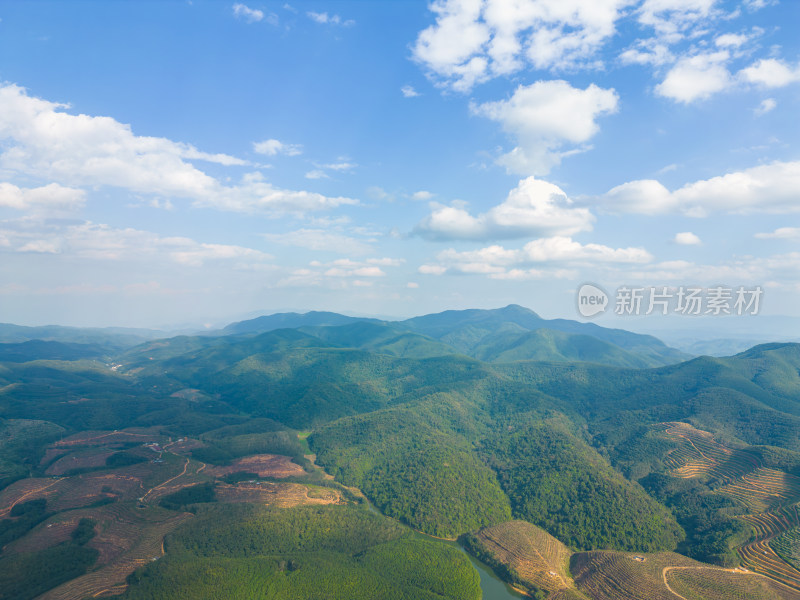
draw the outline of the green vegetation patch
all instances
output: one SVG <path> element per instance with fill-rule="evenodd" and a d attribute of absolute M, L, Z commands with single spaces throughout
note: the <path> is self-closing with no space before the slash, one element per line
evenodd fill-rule
<path fill-rule="evenodd" d="M 646 494 L 641 487 L 626 480 L 592 449 L 558 423 L 548 420 L 496 434 L 486 441 L 483 453 L 489 465 L 496 469 L 501 485 L 511 499 L 514 516 L 538 525 L 572 548 L 579 549 L 611 548 L 633 551 L 654 551 L 674 548 L 685 534 L 669 511 Z"/>
<path fill-rule="evenodd" d="M 248 599 L 269 597 L 278 600 L 297 600 L 323 598 L 333 600 L 432 600 L 436 599 L 471 600 L 480 598 L 479 578 L 466 556 L 458 548 L 433 540 L 420 538 L 395 522 L 364 510 L 350 507 L 304 507 L 277 509 L 247 505 L 239 506 L 219 505 L 200 514 L 170 537 L 166 557 L 134 574 L 130 579 L 131 585 L 123 597 L 127 600 L 153 599 L 198 600 L 226 597 Z"/>
<path fill-rule="evenodd" d="M 95 562 L 99 553 L 96 549 L 86 547 L 75 542 L 68 542 L 44 550 L 0 558 L 0 600 L 29 600 L 58 585 L 84 574 Z"/>

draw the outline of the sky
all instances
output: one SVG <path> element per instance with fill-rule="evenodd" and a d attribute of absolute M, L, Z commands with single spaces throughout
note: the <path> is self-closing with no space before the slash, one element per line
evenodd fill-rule
<path fill-rule="evenodd" d="M 613 294 L 621 287 L 761 287 L 761 313 L 800 317 L 800 2 L 793 0 L 407 0 L 361 1 L 2 1 L 0 5 L 0 322 L 92 326 L 168 327 L 214 325 L 261 313 L 316 310 L 401 318 L 444 310 L 522 304 L 547 317 L 577 318 L 576 289 L 588 281 Z"/>

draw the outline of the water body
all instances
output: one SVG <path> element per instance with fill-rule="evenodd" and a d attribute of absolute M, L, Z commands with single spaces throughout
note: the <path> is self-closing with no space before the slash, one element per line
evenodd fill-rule
<path fill-rule="evenodd" d="M 467 555 L 474 568 L 478 571 L 480 579 L 480 585 L 482 592 L 482 600 L 517 600 L 526 596 L 516 591 L 510 586 L 498 578 L 494 573 L 491 568 L 466 551 L 457 541 L 438 540 L 444 543 L 452 545 L 458 548 Z M 384 516 L 369 500 L 365 498 L 365 502 L 369 511 L 379 515 Z"/>
<path fill-rule="evenodd" d="M 498 578 L 490 568 L 470 554 L 465 551 L 471 562 L 478 572 L 480 577 L 480 584 L 483 600 L 517 600 L 526 596 L 517 592 L 504 582 Z"/>

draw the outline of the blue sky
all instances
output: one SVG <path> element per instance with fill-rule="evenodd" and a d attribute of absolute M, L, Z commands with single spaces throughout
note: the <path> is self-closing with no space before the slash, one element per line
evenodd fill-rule
<path fill-rule="evenodd" d="M 586 280 L 612 290 L 620 286 L 764 286 L 763 313 L 800 316 L 800 118 L 800 3 L 789 0 L 470 0 L 351 2 L 5 2 L 0 3 L 0 321 L 33 324 L 160 326 L 222 322 L 259 311 L 324 309 L 357 314 L 408 316 L 452 308 L 525 305 L 549 317 L 575 318 L 574 292 Z"/>

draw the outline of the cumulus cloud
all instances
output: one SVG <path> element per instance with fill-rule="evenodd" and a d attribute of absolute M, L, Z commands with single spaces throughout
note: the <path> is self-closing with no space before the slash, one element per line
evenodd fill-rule
<path fill-rule="evenodd" d="M 656 94 L 687 104 L 699 100 L 707 99 L 713 95 L 730 87 L 734 81 L 726 65 L 731 55 L 726 50 L 712 53 L 700 54 L 682 58 L 671 68 L 662 82 L 656 86 Z"/>
<path fill-rule="evenodd" d="M 698 245 L 702 244 L 701 239 L 695 234 L 691 232 L 680 232 L 675 235 L 674 242 L 680 245 Z"/>
<path fill-rule="evenodd" d="M 529 176 L 521 181 L 517 187 L 510 191 L 504 202 L 477 216 L 473 216 L 464 207 L 433 204 L 433 211 L 414 228 L 414 234 L 433 240 L 478 240 L 501 239 L 549 235 L 570 235 L 582 231 L 590 230 L 594 219 L 588 209 L 575 207 L 572 202 L 558 186 Z"/>
<path fill-rule="evenodd" d="M 772 232 L 758 233 L 754 236 L 759 239 L 800 239 L 800 227 L 781 227 Z"/>
<path fill-rule="evenodd" d="M 262 10 L 253 9 L 241 3 L 237 3 L 233 5 L 233 13 L 235 17 L 243 19 L 249 23 L 258 22 L 264 19 L 265 16 Z"/>
<path fill-rule="evenodd" d="M 296 144 L 289 144 L 283 143 L 276 139 L 268 139 L 261 142 L 254 143 L 253 148 L 256 153 L 272 156 L 283 154 L 289 156 L 296 156 L 302 154 L 302 145 Z"/>
<path fill-rule="evenodd" d="M 428 6 L 436 16 L 436 22 L 419 34 L 412 51 L 415 60 L 426 67 L 432 77 L 441 83 L 459 91 L 468 91 L 476 84 L 497 76 L 515 73 L 530 64 L 538 69 L 567 68 L 588 64 L 597 65 L 593 55 L 615 32 L 615 23 L 625 7 L 633 4 L 634 0 L 519 0 L 512 2 L 501 0 L 437 0 Z"/>
<path fill-rule="evenodd" d="M 800 161 L 790 162 L 776 162 L 689 183 L 674 191 L 669 190 L 657 180 L 639 180 L 626 183 L 612 189 L 599 200 L 604 209 L 615 212 L 646 214 L 682 213 L 690 216 L 701 217 L 713 212 L 746 213 L 762 212 L 774 214 L 800 212 L 799 192 L 800 188 Z"/>
<path fill-rule="evenodd" d="M 413 193 L 411 196 L 412 199 L 418 201 L 424 201 L 429 200 L 433 198 L 434 194 L 428 191 L 424 190 L 420 190 Z"/>
<path fill-rule="evenodd" d="M 260 173 L 246 175 L 239 186 L 227 186 L 195 166 L 189 161 L 205 161 L 227 166 L 246 166 L 248 162 L 229 155 L 202 152 L 193 146 L 161 138 L 135 135 L 130 127 L 111 118 L 64 113 L 68 106 L 28 96 L 24 89 L 13 84 L 0 86 L 0 167 L 10 172 L 44 179 L 62 186 L 110 186 L 141 194 L 190 199 L 196 205 L 243 212 L 301 212 L 327 209 L 344 204 L 355 204 L 355 200 L 348 198 L 330 198 L 310 192 L 285 190 L 275 187 L 264 181 Z"/>
<path fill-rule="evenodd" d="M 511 172 L 526 175 L 546 175 L 551 168 L 559 164 L 562 157 L 574 150 L 574 146 L 588 141 L 600 130 L 596 120 L 599 116 L 616 112 L 619 98 L 613 89 L 604 89 L 592 84 L 585 89 L 574 88 L 566 80 L 540 81 L 528 86 L 519 86 L 510 99 L 471 105 L 473 113 L 500 123 L 505 132 L 516 139 L 517 147 L 497 160 Z M 573 150 L 562 150 L 566 144 L 573 145 Z"/>
<path fill-rule="evenodd" d="M 6 182 L 0 182 L 0 206 L 28 212 L 46 211 L 50 214 L 54 211 L 59 212 L 72 211 L 82 207 L 85 203 L 85 194 L 83 190 L 66 187 L 53 183 L 38 188 L 21 188 Z"/>
<path fill-rule="evenodd" d="M 481 274 L 500 279 L 521 279 L 541 276 L 545 274 L 557 277 L 572 276 L 574 268 L 596 265 L 629 264 L 649 263 L 652 259 L 652 255 L 642 248 L 614 248 L 599 244 L 581 244 L 564 235 L 534 240 L 517 249 L 509 249 L 499 245 L 493 245 L 475 250 L 457 251 L 451 248 L 440 252 L 435 263 L 421 265 L 418 270 L 422 274 L 434 275 L 455 274 Z"/>
<path fill-rule="evenodd" d="M 800 81 L 800 64 L 792 65 L 777 59 L 771 58 L 758 60 L 750 66 L 740 71 L 739 76 L 746 82 L 759 85 L 768 88 L 776 88 L 785 86 Z"/>
<path fill-rule="evenodd" d="M 401 92 L 404 97 L 407 98 L 419 97 L 421 95 L 413 86 L 409 85 L 405 85 L 401 87 Z"/>

